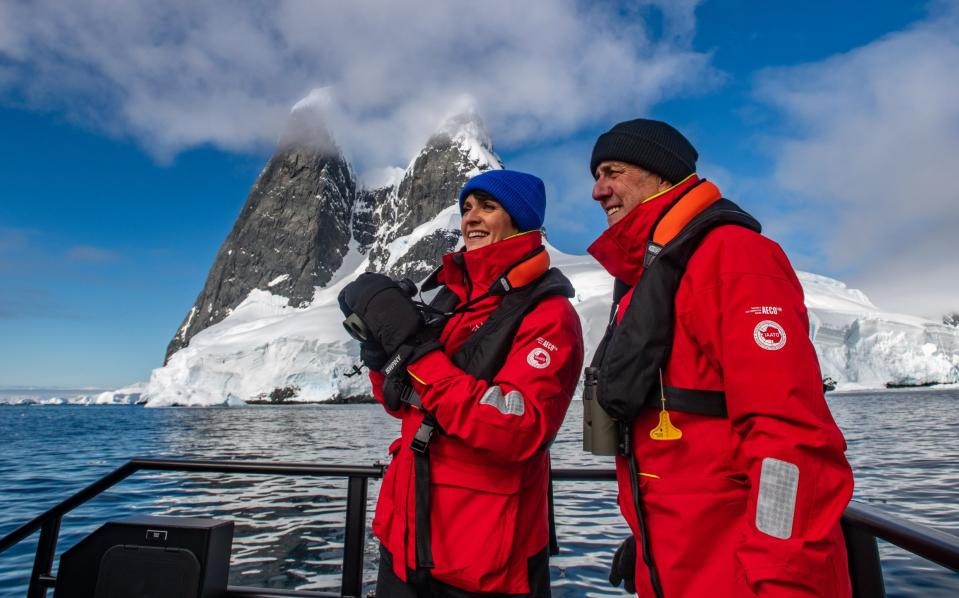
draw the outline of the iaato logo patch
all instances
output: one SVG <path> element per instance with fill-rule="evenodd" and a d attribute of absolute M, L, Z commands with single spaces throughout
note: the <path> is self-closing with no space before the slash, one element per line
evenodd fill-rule
<path fill-rule="evenodd" d="M 550 362 L 550 354 L 542 348 L 536 347 L 528 354 L 527 359 L 528 364 L 537 369 L 543 369 L 549 366 Z"/>
<path fill-rule="evenodd" d="M 753 333 L 754 339 L 761 348 L 768 350 L 777 350 L 782 348 L 786 343 L 786 333 L 782 326 L 771 320 L 763 320 L 756 325 Z"/>

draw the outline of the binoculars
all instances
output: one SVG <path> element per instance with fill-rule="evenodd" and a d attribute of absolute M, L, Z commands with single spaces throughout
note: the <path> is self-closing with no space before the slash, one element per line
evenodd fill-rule
<path fill-rule="evenodd" d="M 343 321 L 343 325 L 348 334 L 354 339 L 360 342 L 366 342 L 369 338 L 369 330 L 366 324 L 359 315 L 353 312 Z M 418 293 L 418 289 L 415 283 L 407 277 L 403 279 L 395 282 L 403 293 L 412 298 Z"/>
<path fill-rule="evenodd" d="M 598 456 L 614 456 L 620 453 L 620 441 L 617 423 L 606 412 L 598 402 L 598 379 L 599 369 L 594 367 L 586 367 L 583 394 L 583 450 Z"/>

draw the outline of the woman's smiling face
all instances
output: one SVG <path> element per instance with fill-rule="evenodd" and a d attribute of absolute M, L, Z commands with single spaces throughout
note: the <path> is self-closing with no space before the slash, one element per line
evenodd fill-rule
<path fill-rule="evenodd" d="M 514 224 L 508 212 L 491 196 L 484 193 L 474 193 L 467 196 L 463 203 L 462 209 L 461 230 L 467 251 L 483 247 L 502 240 L 520 232 Z"/>

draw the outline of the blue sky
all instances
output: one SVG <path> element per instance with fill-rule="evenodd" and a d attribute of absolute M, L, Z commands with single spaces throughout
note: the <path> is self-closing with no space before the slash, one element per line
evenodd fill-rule
<path fill-rule="evenodd" d="M 783 244 L 797 268 L 842 278 L 886 309 L 934 316 L 959 309 L 958 194 L 948 176 L 959 169 L 959 20 L 956 2 L 557 2 L 534 6 L 497 0 L 475 9 L 458 3 L 421 3 L 419 12 L 374 2 L 167 3 L 90 1 L 71 3 L 15 0 L 0 7 L 0 386 L 116 386 L 147 379 L 202 285 L 217 249 L 231 227 L 293 104 L 316 88 L 327 96 L 330 127 L 360 174 L 372 180 L 380 170 L 405 166 L 441 116 L 468 102 L 478 108 L 506 165 L 540 174 L 547 181 L 550 204 L 546 223 L 553 245 L 579 254 L 603 228 L 604 218 L 589 199 L 588 155 L 594 138 L 617 121 L 642 116 L 665 119 L 684 131 L 701 152 L 699 171 L 761 219 L 768 234 Z"/>

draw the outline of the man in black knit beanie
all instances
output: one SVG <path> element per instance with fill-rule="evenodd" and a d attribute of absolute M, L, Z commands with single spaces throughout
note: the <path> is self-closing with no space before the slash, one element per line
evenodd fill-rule
<path fill-rule="evenodd" d="M 616 458 L 620 508 L 633 533 L 614 554 L 609 582 L 645 596 L 776 597 L 797 596 L 847 598 L 851 592 L 845 548 L 839 521 L 853 491 L 852 472 L 844 456 L 845 442 L 825 403 L 816 352 L 809 338 L 809 324 L 800 283 L 780 246 L 760 234 L 760 224 L 696 173 L 697 152 L 689 140 L 667 122 L 637 118 L 616 125 L 597 139 L 589 165 L 595 180 L 592 196 L 606 214 L 608 228 L 588 249 L 616 280 L 612 322 L 593 357 L 597 402 L 619 425 L 620 454 Z"/>

